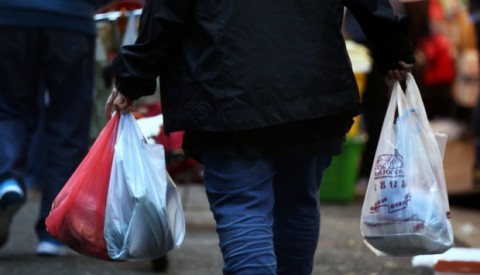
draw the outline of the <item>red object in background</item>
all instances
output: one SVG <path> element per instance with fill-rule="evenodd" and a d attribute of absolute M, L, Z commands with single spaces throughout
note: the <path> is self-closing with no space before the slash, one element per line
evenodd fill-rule
<path fill-rule="evenodd" d="M 166 152 L 174 152 L 178 150 L 181 150 L 182 146 L 184 132 L 180 131 L 171 133 L 167 136 L 165 133 L 163 125 L 160 128 L 160 133 L 155 139 L 156 142 L 163 145 Z M 150 117 L 158 115 L 162 113 L 161 106 L 160 102 L 153 102 L 155 103 L 146 104 L 138 108 L 140 113 L 142 117 Z"/>
<path fill-rule="evenodd" d="M 168 137 L 165 133 L 162 125 L 160 134 L 156 137 L 156 141 L 164 146 L 165 151 L 168 152 L 174 152 L 182 149 L 183 138 L 184 132 L 182 131 L 170 133 Z"/>
<path fill-rule="evenodd" d="M 444 14 L 442 6 L 440 2 L 440 0 L 430 0 L 429 7 L 429 12 L 428 10 L 430 20 L 441 20 L 444 18 Z"/>
<path fill-rule="evenodd" d="M 184 131 L 179 131 L 171 133 L 167 136 L 162 125 L 160 128 L 160 133 L 155 138 L 155 142 L 163 145 L 165 151 L 167 170 L 169 174 L 176 183 L 191 183 L 196 182 L 200 183 L 203 182 L 202 169 L 201 165 L 191 157 L 185 156 L 182 148 Z M 136 118 L 157 116 L 162 113 L 160 101 L 139 106 L 136 114 Z"/>
<path fill-rule="evenodd" d="M 453 261 L 445 260 L 440 260 L 435 264 L 434 269 L 435 273 L 442 274 L 480 274 L 480 262 L 476 261 L 468 260 L 451 260 Z"/>
<path fill-rule="evenodd" d="M 447 37 L 437 33 L 425 38 L 421 40 L 420 46 L 426 58 L 426 64 L 424 80 L 427 85 L 443 84 L 452 83 L 455 77 L 455 63 L 451 51 L 450 43 Z"/>
<path fill-rule="evenodd" d="M 99 13 L 103 13 L 111 11 L 132 10 L 139 9 L 143 8 L 143 2 L 145 1 L 137 0 L 132 0 L 126 1 L 128 0 L 118 0 L 120 1 L 115 1 L 108 4 L 100 8 L 97 12 Z"/>
<path fill-rule="evenodd" d="M 154 103 L 144 104 L 138 108 L 140 112 L 140 110 L 144 117 L 150 117 L 158 115 L 162 113 L 161 105 L 160 102 L 152 102 Z"/>

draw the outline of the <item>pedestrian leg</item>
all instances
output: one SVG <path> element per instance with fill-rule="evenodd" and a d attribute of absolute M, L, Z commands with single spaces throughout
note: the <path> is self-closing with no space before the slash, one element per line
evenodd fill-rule
<path fill-rule="evenodd" d="M 274 178 L 275 199 L 274 218 L 274 228 L 273 226 L 275 251 L 277 260 L 277 271 L 279 275 L 289 274 L 290 275 L 306 275 L 312 273 L 314 256 L 318 243 L 320 224 L 319 197 L 319 188 L 322 178 L 323 172 L 329 164 L 331 160 L 331 155 L 323 155 L 316 157 L 283 157 L 276 160 L 275 165 L 276 174 Z"/>
<path fill-rule="evenodd" d="M 208 199 L 217 224 L 217 232 L 219 236 L 221 249 L 224 261 L 224 274 L 276 274 L 276 264 L 272 238 L 272 211 L 274 203 L 272 181 L 274 172 L 271 160 L 263 158 L 253 159 L 237 157 L 227 157 L 209 154 L 203 154 L 202 159 L 205 167 L 204 178 Z"/>

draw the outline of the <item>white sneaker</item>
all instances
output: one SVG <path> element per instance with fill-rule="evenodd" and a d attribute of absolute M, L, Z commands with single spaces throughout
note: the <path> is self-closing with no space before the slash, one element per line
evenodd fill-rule
<path fill-rule="evenodd" d="M 8 179 L 0 183 L 0 248 L 7 242 L 9 234 L 10 225 L 14 216 L 23 204 L 25 201 L 25 195 L 23 191 L 17 181 L 13 179 Z"/>
<path fill-rule="evenodd" d="M 37 255 L 42 256 L 63 256 L 68 254 L 69 250 L 65 245 L 52 242 L 48 241 L 40 241 L 37 247 Z"/>

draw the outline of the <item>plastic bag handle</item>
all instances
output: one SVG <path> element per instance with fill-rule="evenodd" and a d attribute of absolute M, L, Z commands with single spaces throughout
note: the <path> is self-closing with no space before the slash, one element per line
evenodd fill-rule
<path fill-rule="evenodd" d="M 414 110 L 417 115 L 418 121 L 424 129 L 428 129 L 429 131 L 434 132 L 430 125 L 424 104 L 419 90 L 415 80 L 413 76 L 409 73 L 407 77 L 406 86 L 407 87 L 406 92 L 406 101 L 409 106 Z"/>
<path fill-rule="evenodd" d="M 432 170 L 440 170 L 440 173 L 444 173 L 443 171 L 442 154 L 440 150 L 433 130 L 430 125 L 428 117 L 423 102 L 420 91 L 412 74 L 408 74 L 406 84 L 406 88 L 404 93 L 398 80 L 393 87 L 392 96 L 384 123 L 390 123 L 386 125 L 382 127 L 394 127 L 395 113 L 395 107 L 398 111 L 398 119 L 411 121 L 405 121 L 405 123 L 413 123 L 419 127 L 415 127 L 424 133 L 421 135 L 428 137 L 428 142 L 424 143 L 424 146 L 428 147 L 428 152 L 432 155 L 428 156 Z M 444 182 L 437 185 L 443 195 L 444 202 L 448 202 L 448 193 Z M 446 180 L 442 177 L 438 180 L 444 181 Z M 387 139 L 394 140 L 390 135 Z M 389 121 L 387 122 L 387 116 L 389 116 Z M 404 139 L 409 137 L 403 137 L 399 139 Z M 404 132 L 399 130 L 399 134 Z"/>
<path fill-rule="evenodd" d="M 405 95 L 403 92 L 399 82 L 397 81 L 393 86 L 391 96 L 389 102 L 384 120 L 382 127 L 382 132 L 380 136 L 385 136 L 387 140 L 391 141 L 394 139 L 390 136 L 394 133 L 393 129 L 397 115 L 396 116 L 397 109 L 399 115 L 404 113 L 407 108 L 406 103 Z"/>
<path fill-rule="evenodd" d="M 407 78 L 406 101 L 410 108 L 415 111 L 415 121 L 419 126 L 420 129 L 425 132 L 425 134 L 429 136 L 430 143 L 423 145 L 425 146 L 429 146 L 429 152 L 434 154 L 430 158 L 432 167 L 437 167 L 434 169 L 440 169 L 442 174 L 443 172 L 442 154 L 438 145 L 437 140 L 434 132 L 430 125 L 430 124 L 422 98 L 414 77 L 410 74 L 408 74 Z M 448 192 L 446 188 L 446 184 L 442 183 L 438 185 L 444 197 L 444 201 L 448 204 Z M 446 181 L 443 177 L 439 180 Z"/>

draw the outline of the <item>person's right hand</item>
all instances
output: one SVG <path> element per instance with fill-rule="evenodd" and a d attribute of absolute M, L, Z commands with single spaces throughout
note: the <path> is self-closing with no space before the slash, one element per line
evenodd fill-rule
<path fill-rule="evenodd" d="M 111 118 L 112 110 L 114 109 L 121 112 L 126 113 L 130 112 L 132 110 L 133 104 L 134 101 L 128 98 L 121 93 L 117 91 L 117 90 L 114 86 L 111 93 L 106 102 L 105 107 L 105 114 L 108 120 L 109 119 Z"/>
<path fill-rule="evenodd" d="M 392 87 L 396 81 L 405 82 L 409 73 L 411 73 L 412 70 L 414 66 L 414 64 L 408 64 L 402 61 L 399 61 L 399 69 L 390 70 L 388 71 L 386 77 L 385 75 L 385 80 L 388 86 Z"/>

